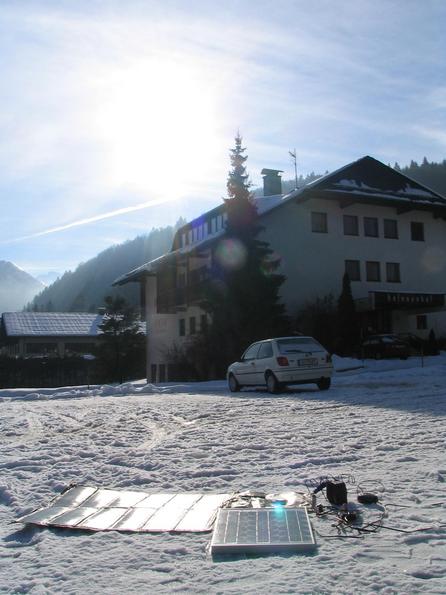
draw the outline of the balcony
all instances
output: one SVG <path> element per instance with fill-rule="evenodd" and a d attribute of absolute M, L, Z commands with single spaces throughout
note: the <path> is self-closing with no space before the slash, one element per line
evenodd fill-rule
<path fill-rule="evenodd" d="M 180 287 L 165 291 L 159 293 L 157 297 L 157 313 L 175 313 L 178 308 L 185 307 L 195 304 L 199 304 L 204 299 L 209 282 L 209 280 L 204 280 L 202 281 L 190 284 L 184 287 Z"/>

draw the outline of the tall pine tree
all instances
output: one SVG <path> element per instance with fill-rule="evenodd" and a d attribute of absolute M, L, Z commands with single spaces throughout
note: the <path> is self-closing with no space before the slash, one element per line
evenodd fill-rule
<path fill-rule="evenodd" d="M 215 246 L 213 257 L 215 265 L 212 276 L 214 280 L 203 306 L 210 316 L 211 323 L 206 334 L 212 360 L 220 363 L 220 369 L 215 371 L 221 374 L 229 363 L 239 358 L 244 349 L 253 341 L 286 333 L 288 328 L 288 320 L 285 314 L 285 307 L 280 303 L 279 292 L 280 287 L 285 280 L 284 276 L 275 272 L 280 263 L 273 255 L 268 243 L 257 238 L 262 229 L 259 224 L 254 200 L 249 189 L 250 185 L 245 165 L 246 158 L 240 134 L 235 137 L 235 145 L 230 154 L 231 167 L 227 183 L 228 198 L 225 199 L 227 218 L 225 237 Z"/>

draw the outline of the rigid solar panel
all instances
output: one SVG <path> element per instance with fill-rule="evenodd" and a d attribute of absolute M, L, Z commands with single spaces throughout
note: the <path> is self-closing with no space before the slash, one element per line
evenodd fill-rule
<path fill-rule="evenodd" d="M 306 508 L 295 508 L 276 507 L 272 508 L 250 509 L 220 509 L 217 516 L 211 543 L 211 553 L 255 552 L 306 551 L 314 549 L 316 545 Z"/>

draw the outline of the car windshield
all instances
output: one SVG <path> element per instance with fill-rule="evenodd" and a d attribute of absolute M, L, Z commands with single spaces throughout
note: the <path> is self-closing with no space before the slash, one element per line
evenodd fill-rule
<path fill-rule="evenodd" d="M 318 342 L 311 338 L 305 337 L 298 337 L 300 338 L 282 339 L 277 340 L 277 344 L 280 354 L 300 353 L 304 353 L 318 351 L 325 351 L 324 349 Z"/>

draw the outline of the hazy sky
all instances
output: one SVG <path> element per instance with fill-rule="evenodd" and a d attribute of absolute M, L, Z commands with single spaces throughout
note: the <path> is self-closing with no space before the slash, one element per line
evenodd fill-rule
<path fill-rule="evenodd" d="M 249 0 L 242 1 L 188 0 L 95 0 L 0 0 L 0 192 L 1 202 L 0 259 L 10 260 L 34 275 L 71 268 L 109 246 L 157 227 L 175 223 L 180 216 L 190 219 L 221 202 L 229 168 L 228 151 L 239 128 L 248 152 L 248 169 L 254 184 L 260 184 L 262 166 L 285 170 L 284 178 L 294 177 L 288 150 L 297 148 L 299 174 L 332 170 L 367 154 L 386 162 L 408 164 L 411 159 L 441 161 L 446 157 L 446 2 L 442 0 Z"/>

